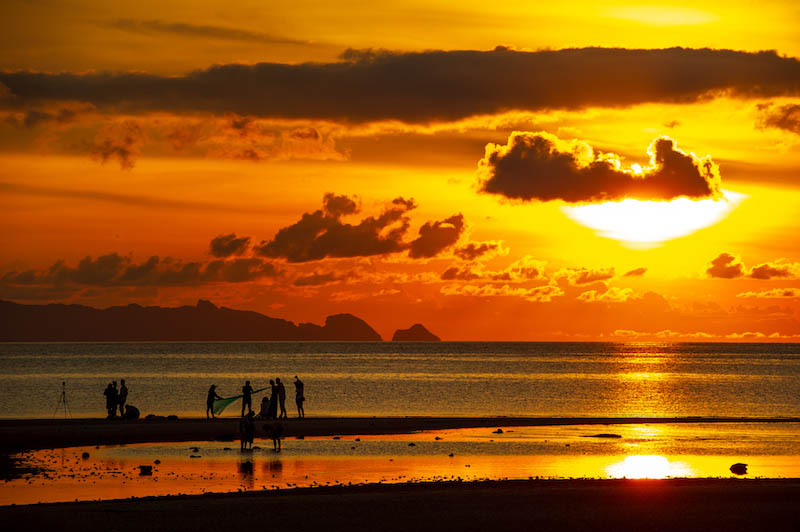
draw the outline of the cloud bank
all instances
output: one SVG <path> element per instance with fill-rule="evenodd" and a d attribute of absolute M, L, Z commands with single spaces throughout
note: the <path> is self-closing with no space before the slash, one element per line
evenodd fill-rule
<path fill-rule="evenodd" d="M 710 198 L 721 197 L 719 169 L 709 157 L 701 158 L 678 149 L 675 141 L 667 137 L 657 137 L 647 149 L 651 163 L 640 171 L 623 168 L 620 157 L 614 154 L 597 152 L 587 143 L 579 141 L 565 142 L 548 133 L 513 132 L 505 146 L 491 143 L 486 146 L 484 158 L 479 161 L 477 174 L 480 192 L 498 195 L 514 200 L 533 201 L 598 202 L 628 198 L 651 200 L 669 200 L 677 197 Z"/>
<path fill-rule="evenodd" d="M 690 103 L 720 95 L 745 98 L 800 94 L 800 61 L 780 56 L 774 51 L 753 53 L 724 50 L 674 48 L 649 50 L 610 48 L 592 48 L 523 52 L 499 48 L 493 51 L 434 51 L 403 53 L 348 50 L 340 62 L 293 64 L 262 63 L 251 65 L 227 64 L 172 77 L 133 72 L 125 73 L 94 72 L 79 73 L 0 72 L 0 80 L 11 97 L 3 99 L 5 105 L 23 106 L 50 101 L 76 101 L 90 103 L 105 112 L 234 113 L 261 117 L 322 119 L 356 123 L 389 120 L 418 123 L 456 120 L 474 115 L 519 110 L 574 109 L 596 106 L 615 107 L 651 102 Z M 228 38 L 254 36 L 213 27 L 191 27 L 151 21 L 117 23 L 118 27 L 132 31 L 203 33 Z"/>

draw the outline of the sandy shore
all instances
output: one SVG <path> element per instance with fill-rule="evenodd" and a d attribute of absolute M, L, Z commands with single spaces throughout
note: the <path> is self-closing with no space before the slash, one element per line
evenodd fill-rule
<path fill-rule="evenodd" d="M 702 480 L 589 480 L 535 481 L 378 485 L 153 498 L 100 502 L 49 504 L 0 508 L 0 516 L 5 530 L 156 531 L 214 531 L 255 529 L 305 531 L 337 530 L 360 531 L 393 531 L 450 530 L 467 531 L 554 530 L 617 531 L 621 530 L 676 531 L 796 530 L 800 481 Z"/>
<path fill-rule="evenodd" d="M 159 442 L 230 440 L 238 438 L 238 418 L 157 420 L 145 420 L 127 421 L 83 418 L 63 420 L 0 420 L 0 451 L 7 452 L 32 449 L 96 445 Z M 708 418 L 694 417 L 672 418 L 565 418 L 499 417 L 494 418 L 424 417 L 374 417 L 370 418 L 322 418 L 290 419 L 282 421 L 285 437 L 373 434 L 393 434 L 427 430 L 485 427 L 576 425 L 604 425 L 656 423 L 789 422 L 800 422 L 800 418 Z M 263 433 L 262 426 L 270 421 L 257 421 L 258 435 Z"/>

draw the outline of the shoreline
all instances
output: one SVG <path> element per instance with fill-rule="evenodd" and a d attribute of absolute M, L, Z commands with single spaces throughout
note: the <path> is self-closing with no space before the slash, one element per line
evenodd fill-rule
<path fill-rule="evenodd" d="M 0 453 L 9 453 L 40 449 L 82 446 L 193 441 L 229 441 L 238 439 L 239 417 L 227 417 L 210 420 L 204 418 L 120 420 L 109 420 L 100 418 L 56 419 L 0 419 Z M 281 420 L 284 428 L 284 437 L 389 434 L 399 434 L 430 430 L 500 427 L 590 425 L 745 423 L 800 423 L 800 417 L 790 417 L 563 417 L 352 417 L 322 418 L 310 417 L 302 419 L 292 418 Z M 256 420 L 257 436 L 263 433 L 263 424 L 274 424 L 276 420 Z"/>
<path fill-rule="evenodd" d="M 10 529 L 105 531 L 112 529 L 121 531 L 202 530 L 226 530 L 265 525 L 296 530 L 384 530 L 388 531 L 431 530 L 615 530 L 792 530 L 796 523 L 797 501 L 800 497 L 800 480 L 663 479 L 659 480 L 519 480 L 468 482 L 438 482 L 411 484 L 373 484 L 344 487 L 321 487 L 235 493 L 154 497 L 93 502 L 56 503 L 0 507 L 0 518 Z"/>

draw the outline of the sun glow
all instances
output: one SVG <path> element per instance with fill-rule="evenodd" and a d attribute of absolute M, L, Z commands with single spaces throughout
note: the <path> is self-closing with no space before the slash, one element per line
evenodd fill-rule
<path fill-rule="evenodd" d="M 685 236 L 705 227 L 715 224 L 728 214 L 746 197 L 744 194 L 723 190 L 723 199 L 692 200 L 687 198 L 680 198 L 669 201 L 646 201 L 627 198 L 618 202 L 562 207 L 563 212 L 571 219 L 582 225 L 592 228 L 601 236 L 621 241 L 636 247 L 656 245 L 665 241 Z"/>
<path fill-rule="evenodd" d="M 606 468 L 606 473 L 615 478 L 648 479 L 661 479 L 671 477 L 682 477 L 690 475 L 691 470 L 686 464 L 679 462 L 672 462 L 665 457 L 660 455 L 635 455 L 626 457 L 623 461 L 612 464 Z"/>

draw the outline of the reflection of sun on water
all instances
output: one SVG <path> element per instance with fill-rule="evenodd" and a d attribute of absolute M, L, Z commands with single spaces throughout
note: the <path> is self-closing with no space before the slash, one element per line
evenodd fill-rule
<path fill-rule="evenodd" d="M 719 221 L 731 211 L 745 198 L 744 194 L 722 190 L 724 199 L 691 200 L 687 198 L 680 198 L 669 201 L 647 201 L 632 199 L 627 199 L 617 202 L 562 207 L 563 212 L 571 219 L 585 226 L 595 229 L 599 235 L 621 241 L 634 247 L 649 247 L 671 239 L 685 236 Z"/>
<path fill-rule="evenodd" d="M 606 472 L 611 476 L 617 478 L 627 478 L 636 479 L 647 478 L 652 479 L 674 477 L 683 477 L 691 475 L 692 471 L 686 464 L 679 462 L 670 462 L 666 457 L 658 455 L 637 455 L 626 457 L 623 461 L 612 464 L 606 468 Z"/>

